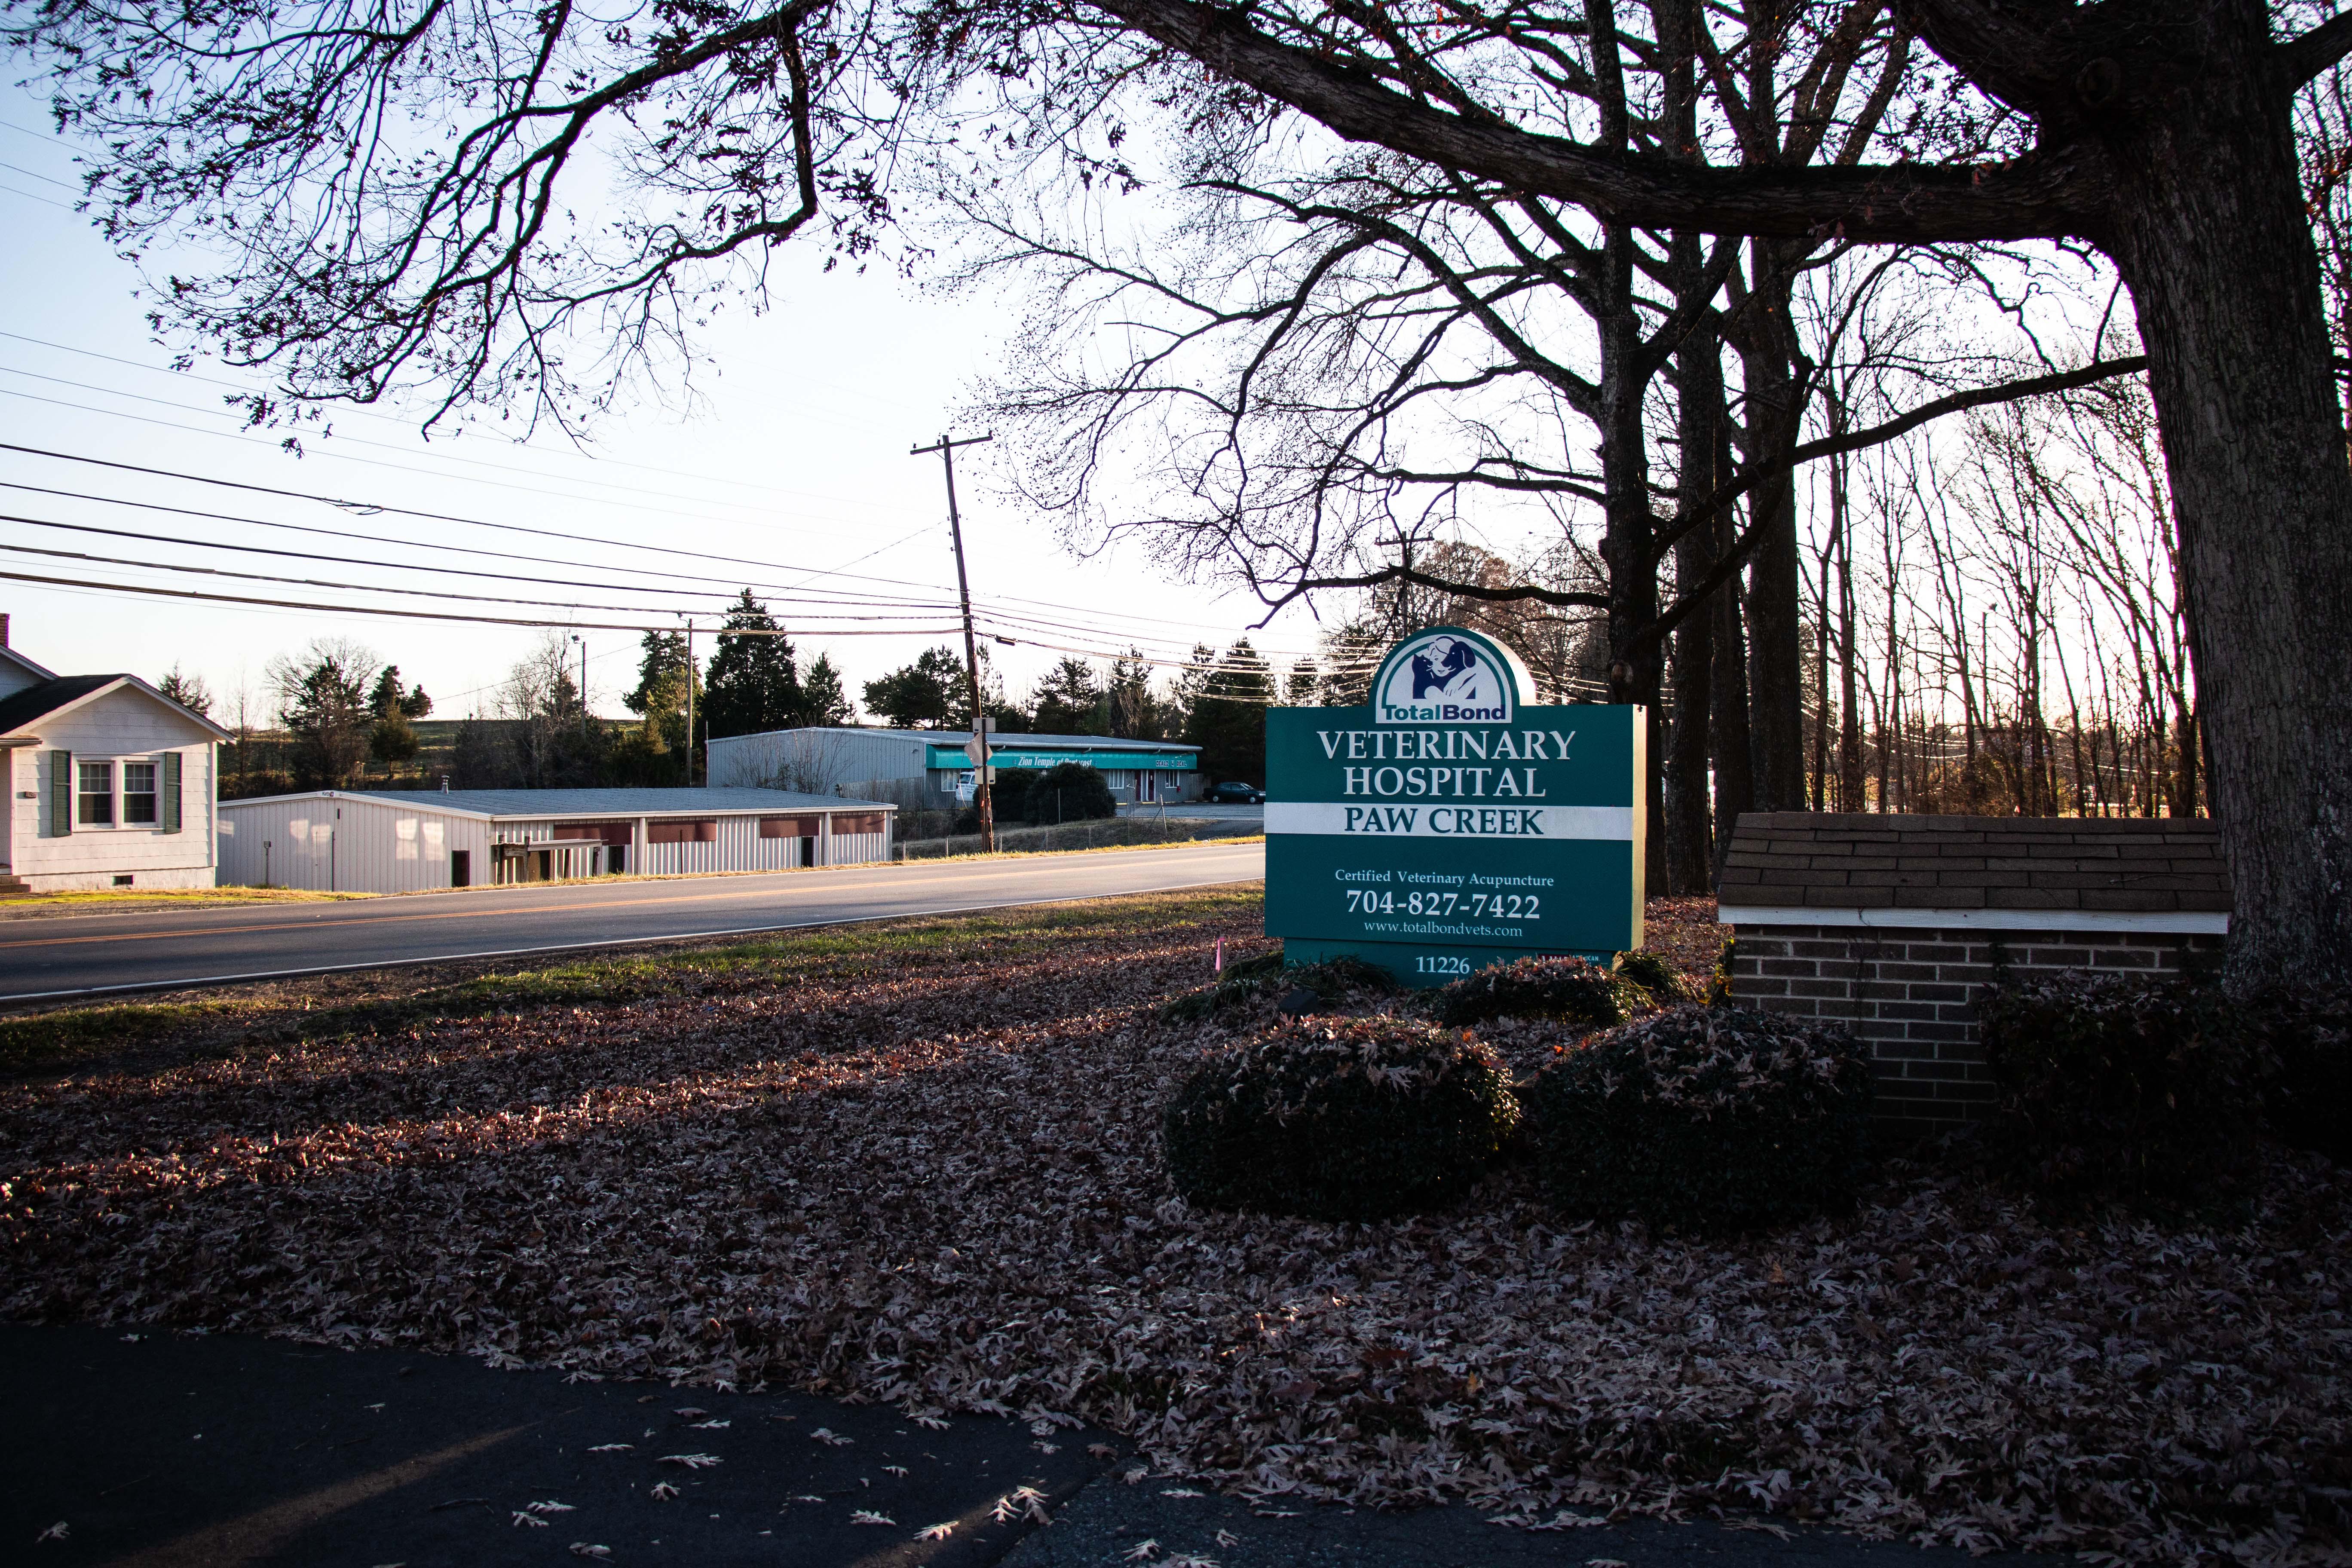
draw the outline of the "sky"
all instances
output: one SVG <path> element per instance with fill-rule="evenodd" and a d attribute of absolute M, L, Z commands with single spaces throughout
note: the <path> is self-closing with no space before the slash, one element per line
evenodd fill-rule
<path fill-rule="evenodd" d="M 737 312 L 705 343 L 715 362 L 697 371 L 698 408 L 645 399 L 609 415 L 588 452 L 549 432 L 524 446 L 482 431 L 423 439 L 415 410 L 337 411 L 330 437 L 305 433 L 299 458 L 278 449 L 282 433 L 247 432 L 222 399 L 265 381 L 205 362 L 181 374 L 146 321 L 137 276 L 74 211 L 73 147 L 51 135 L 38 99 L 6 88 L 0 109 L 0 442 L 41 451 L 0 450 L 0 585 L 14 647 L 61 674 L 131 671 L 154 681 L 175 666 L 209 685 L 219 717 L 243 688 L 263 721 L 267 665 L 323 636 L 357 638 L 427 690 L 441 718 L 472 714 L 544 634 L 531 627 L 394 618 L 389 608 L 450 609 L 553 623 L 656 623 L 604 580 L 622 564 L 678 573 L 671 626 L 693 608 L 705 626 L 738 585 L 835 594 L 824 628 L 800 631 L 812 609 L 784 610 L 803 668 L 822 651 L 843 670 L 849 691 L 941 642 L 961 645 L 940 461 L 908 451 L 935 440 L 1014 323 L 1013 301 L 939 298 L 887 275 L 820 272 L 814 249 L 788 251 L 767 313 Z M 1134 555 L 1077 560 L 1045 525 L 991 506 L 979 472 L 960 461 L 959 485 L 974 599 L 993 626 L 992 658 L 1018 697 L 1067 648 L 1108 654 L 1138 640 L 1170 659 L 1200 640 L 1224 646 L 1258 618 L 1254 600 L 1168 581 Z M 636 674 L 638 631 L 584 629 L 593 709 L 617 717 Z M 1315 623 L 1294 610 L 1255 641 L 1281 655 L 1312 649 Z M 550 605 L 461 605 L 345 584 L 559 601 Z M 296 608 L 140 596 L 132 584 L 320 607 Z M 429 565 L 486 567 L 513 574 L 504 583 L 431 574 Z M 310 581 L 267 582 L 166 571 L 142 562 Z M 359 559 L 359 565 L 255 552 L 266 546 Z M 488 561 L 483 549 L 541 560 Z"/>

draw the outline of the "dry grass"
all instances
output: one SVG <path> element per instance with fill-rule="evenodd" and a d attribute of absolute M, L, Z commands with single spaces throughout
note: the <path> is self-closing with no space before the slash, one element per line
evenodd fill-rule
<path fill-rule="evenodd" d="M 154 912 L 254 904 L 283 904 L 352 900 L 380 896 L 367 893 L 315 891 L 273 888 L 221 887 L 209 889 L 95 890 L 50 892 L 0 897 L 0 920 L 17 920 L 50 916 Z"/>
<path fill-rule="evenodd" d="M 1129 1432 L 1156 1466 L 1253 1492 L 1391 1504 L 1466 1498 L 1513 1518 L 1734 1506 L 1975 1547 L 2029 1545 L 2182 1562 L 2216 1549 L 2249 1560 L 2335 1561 L 2352 1467 L 2347 1180 L 2320 1163 L 2272 1155 L 2257 1205 L 2208 1227 L 2163 1231 L 2123 1218 L 2047 1213 L 1965 1177 L 1897 1164 L 1854 1216 L 1724 1244 L 1559 1222 L 1521 1169 L 1500 1170 L 1454 1212 L 1391 1225 L 1334 1226 L 1190 1211 L 1171 1195 L 1155 1150 L 1158 1109 L 1202 1053 L 1265 1018 L 1178 1029 L 1153 1020 L 1158 1003 L 1207 979 L 1212 944 L 1257 951 L 1255 894 L 1221 889 L 901 927 L 471 981 L 428 1006 L 349 1000 L 329 1026 L 257 1028 L 226 1056 L 0 1089 L 0 1250 L 11 1318 L 186 1324 L 464 1352 L 493 1361 L 748 1385 L 767 1381 L 908 1407 L 1076 1413 Z"/>

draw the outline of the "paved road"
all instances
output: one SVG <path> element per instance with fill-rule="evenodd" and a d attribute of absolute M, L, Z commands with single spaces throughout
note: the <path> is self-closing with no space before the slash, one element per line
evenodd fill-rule
<path fill-rule="evenodd" d="M 1045 1509 L 1061 1501 L 1103 1467 L 1101 1432 L 1063 1429 L 1044 1443 L 1019 1421 L 965 1416 L 927 1430 L 887 1405 L 855 1407 L 791 1394 L 725 1394 L 653 1382 L 567 1384 L 557 1372 L 494 1373 L 469 1360 L 377 1349 L 351 1352 L 244 1336 L 194 1338 L 151 1328 L 0 1325 L 0 1561 L 62 1568 L 539 1568 L 591 1562 L 725 1568 L 982 1568 L 1034 1526 L 1018 1503 L 999 1521 L 993 1504 L 1026 1485 Z M 719 1461 L 691 1467 L 662 1459 L 689 1454 Z"/>
<path fill-rule="evenodd" d="M 499 956 L 1095 898 L 1262 879 L 1263 846 L 1204 844 L 1200 847 L 957 862 L 921 862 L 703 879 L 616 882 L 400 897 L 341 903 L 68 917 L 10 924 L 0 931 L 0 1001 L 47 999 L 471 957 Z"/>

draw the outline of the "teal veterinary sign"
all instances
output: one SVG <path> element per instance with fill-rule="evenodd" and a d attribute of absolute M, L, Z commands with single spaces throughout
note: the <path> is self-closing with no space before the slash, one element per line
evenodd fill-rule
<path fill-rule="evenodd" d="M 1510 650 L 1477 633 L 1441 626 L 1404 639 L 1381 662 L 1365 707 L 1269 709 L 1267 715 L 1266 926 L 1294 963 L 1352 954 L 1388 968 L 1408 985 L 1439 985 L 1498 960 L 1541 953 L 1609 954 L 1642 944 L 1645 715 L 1638 706 L 1523 706 L 1533 681 Z"/>

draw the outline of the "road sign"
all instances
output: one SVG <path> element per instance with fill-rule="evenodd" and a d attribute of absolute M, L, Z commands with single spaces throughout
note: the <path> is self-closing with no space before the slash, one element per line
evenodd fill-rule
<path fill-rule="evenodd" d="M 1492 963 L 1528 954 L 1580 953 L 1599 958 L 1642 943 L 1646 712 L 1635 706 L 1525 706 L 1534 682 L 1509 649 L 1476 632 L 1439 626 L 1400 641 L 1381 663 L 1363 707 L 1269 709 L 1266 718 L 1266 928 L 1295 963 L 1349 953 L 1387 968 L 1407 985 L 1440 985 Z"/>
<path fill-rule="evenodd" d="M 986 739 L 990 725 L 984 716 L 971 737 L 961 749 L 976 769 L 987 764 L 990 747 Z"/>

